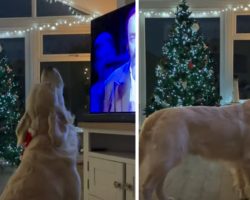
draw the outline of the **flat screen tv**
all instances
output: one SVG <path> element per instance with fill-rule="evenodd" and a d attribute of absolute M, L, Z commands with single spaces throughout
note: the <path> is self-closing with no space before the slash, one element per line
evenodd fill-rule
<path fill-rule="evenodd" d="M 135 95 L 136 97 L 135 88 L 136 83 L 135 76 L 135 4 L 132 3 L 95 19 L 91 23 L 91 83 L 89 92 L 90 98 L 89 113 L 84 113 L 79 120 L 83 121 L 102 122 L 135 122 Z"/>

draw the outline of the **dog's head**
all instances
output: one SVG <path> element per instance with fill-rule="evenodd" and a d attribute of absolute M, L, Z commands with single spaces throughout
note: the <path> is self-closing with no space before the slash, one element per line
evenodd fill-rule
<path fill-rule="evenodd" d="M 58 146 L 62 143 L 63 135 L 66 131 L 67 125 L 73 122 L 73 118 L 71 114 L 65 107 L 64 103 L 62 89 L 63 91 L 63 82 L 61 77 L 58 71 L 54 69 L 47 69 L 43 73 L 41 83 L 36 85 L 32 88 L 31 92 L 28 98 L 26 111 L 19 123 L 17 127 L 16 132 L 18 140 L 18 145 L 22 145 L 25 140 L 26 134 L 29 128 L 33 129 L 34 138 L 36 134 L 48 134 L 50 138 L 52 143 Z"/>
<path fill-rule="evenodd" d="M 63 80 L 60 74 L 57 69 L 50 67 L 46 67 L 45 69 L 44 67 L 41 77 L 41 83 L 50 83 L 53 88 L 54 86 L 55 91 L 57 94 L 58 99 L 57 100 L 63 107 L 64 105 L 63 91 L 64 85 Z"/>
<path fill-rule="evenodd" d="M 50 67 L 46 67 L 45 69 L 44 67 L 41 77 L 41 83 L 45 82 L 49 82 L 50 83 L 55 87 L 59 88 L 63 88 L 64 85 L 63 80 L 60 74 L 57 69 Z"/>

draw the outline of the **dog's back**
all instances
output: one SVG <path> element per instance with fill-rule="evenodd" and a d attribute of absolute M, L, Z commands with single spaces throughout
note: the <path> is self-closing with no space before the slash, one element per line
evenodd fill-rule
<path fill-rule="evenodd" d="M 33 130 L 32 139 L 29 145 L 25 150 L 21 163 L 14 174 L 10 179 L 5 189 L 0 198 L 0 200 L 75 200 L 80 200 L 80 178 L 76 168 L 76 156 L 78 151 L 77 136 L 73 126 L 73 118 L 65 106 L 62 94 L 63 86 L 63 82 L 61 77 L 57 70 L 53 69 L 49 69 L 44 71 L 42 82 L 34 86 L 29 96 L 26 111 L 19 123 L 16 131 L 19 145 L 23 144 L 29 127 Z"/>
<path fill-rule="evenodd" d="M 142 196 L 147 200 L 152 198 L 152 192 L 155 188 L 159 199 L 166 199 L 162 187 L 165 177 L 171 169 L 177 165 L 185 156 L 189 152 L 197 154 L 210 159 L 234 162 L 245 159 L 246 154 L 248 154 L 250 141 L 250 137 L 249 133 L 250 129 L 248 123 L 250 120 L 249 102 L 242 105 L 237 105 L 222 107 L 203 107 L 205 106 L 163 109 L 154 113 L 146 119 L 142 127 L 140 138 L 140 149 L 139 153 L 140 159 L 140 182 L 142 190 Z"/>
<path fill-rule="evenodd" d="M 25 151 L 21 163 L 9 181 L 5 189 L 0 198 L 2 200 L 41 200 L 69 200 L 73 199 L 80 200 L 80 178 L 76 168 L 77 140 L 77 136 L 72 129 L 65 140 L 65 144 L 63 144 L 59 147 L 54 147 L 51 143 L 50 139 L 44 135 L 39 135 L 33 139 L 29 147 Z"/>

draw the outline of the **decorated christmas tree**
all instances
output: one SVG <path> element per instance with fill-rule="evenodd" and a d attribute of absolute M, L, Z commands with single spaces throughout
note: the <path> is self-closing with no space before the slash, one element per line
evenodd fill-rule
<path fill-rule="evenodd" d="M 8 62 L 8 60 L 3 49 L 0 44 L 0 165 L 17 165 L 19 162 L 19 148 L 17 148 L 17 143 L 16 138 L 15 131 L 18 121 L 20 117 L 20 104 L 18 91 L 20 86 L 19 86 L 12 69 Z"/>
<path fill-rule="evenodd" d="M 215 82 L 214 67 L 214 63 L 208 46 L 206 45 L 199 29 L 200 27 L 197 21 L 190 17 L 191 13 L 189 10 L 189 6 L 186 4 L 186 0 L 183 0 L 177 7 L 176 16 L 175 21 L 170 32 L 168 41 L 164 43 L 162 50 L 163 56 L 155 70 L 156 82 L 153 95 L 145 110 L 147 115 L 155 111 L 163 108 L 180 106 L 203 105 L 211 106 L 218 105 L 221 98 L 218 94 Z"/>

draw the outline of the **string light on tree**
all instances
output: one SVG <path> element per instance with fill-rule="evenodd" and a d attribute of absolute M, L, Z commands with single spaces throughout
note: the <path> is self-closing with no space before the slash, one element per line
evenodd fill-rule
<path fill-rule="evenodd" d="M 18 120 L 19 120 L 21 111 L 20 107 L 20 101 L 18 92 L 20 87 L 17 81 L 13 71 L 10 65 L 9 66 L 8 60 L 3 49 L 0 44 L 0 86 L 1 84 L 0 91 L 0 166 L 7 165 L 15 165 L 19 163 L 19 158 L 20 152 L 16 145 L 17 144 L 15 132 Z"/>
<path fill-rule="evenodd" d="M 168 107 L 180 106 L 203 105 L 218 105 L 221 98 L 219 96 L 215 86 L 214 63 L 209 48 L 204 42 L 200 32 L 200 27 L 197 21 L 190 17 L 191 13 L 187 4 L 186 5 L 186 0 L 183 0 L 178 6 L 175 14 L 176 18 L 170 33 L 168 41 L 164 43 L 162 50 L 163 56 L 155 70 L 156 82 L 152 98 L 148 102 L 145 110 L 147 115 L 157 110 Z"/>

